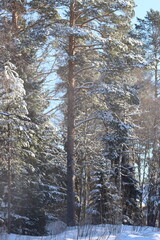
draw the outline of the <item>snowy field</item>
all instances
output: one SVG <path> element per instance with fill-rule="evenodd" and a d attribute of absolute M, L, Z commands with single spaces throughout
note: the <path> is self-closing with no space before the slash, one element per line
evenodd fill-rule
<path fill-rule="evenodd" d="M 25 236 L 12 234 L 8 235 L 4 234 L 5 235 L 1 235 L 0 240 L 160 240 L 160 229 L 153 228 L 149 227 L 144 227 L 122 226 L 100 225 L 96 226 L 88 225 L 87 226 L 81 227 L 75 227 L 69 228 L 64 232 L 57 235 L 43 236 L 44 237 Z"/>

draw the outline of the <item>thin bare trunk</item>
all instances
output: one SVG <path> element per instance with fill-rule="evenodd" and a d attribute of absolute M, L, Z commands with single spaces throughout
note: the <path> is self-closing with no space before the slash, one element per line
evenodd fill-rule
<path fill-rule="evenodd" d="M 157 99 L 158 95 L 158 63 L 156 63 L 155 68 L 155 99 Z M 157 57 L 156 55 L 155 57 Z"/>
<path fill-rule="evenodd" d="M 8 214 L 7 223 L 7 230 L 8 234 L 10 234 L 11 228 L 11 142 L 10 144 L 11 132 L 10 125 L 8 122 L 8 145 L 7 154 L 8 174 L 8 201 L 7 216 Z"/>
<path fill-rule="evenodd" d="M 74 160 L 74 119 L 75 99 L 75 92 L 74 94 L 75 88 L 74 69 L 75 65 L 73 57 L 74 57 L 75 38 L 74 35 L 70 35 L 69 38 L 69 59 L 68 86 L 68 108 L 67 115 L 68 113 L 67 124 L 67 225 L 70 226 L 74 226 L 75 224 L 75 191 L 74 166 L 75 165 Z M 75 24 L 74 5 L 74 1 L 71 1 L 70 8 L 70 27 L 73 27 Z"/>

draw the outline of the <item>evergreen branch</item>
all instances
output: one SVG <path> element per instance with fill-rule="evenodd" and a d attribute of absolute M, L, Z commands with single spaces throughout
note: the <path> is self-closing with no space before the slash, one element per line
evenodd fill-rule
<path fill-rule="evenodd" d="M 99 45 L 104 45 L 104 43 L 98 43 L 98 44 L 84 45 L 76 45 L 75 48 L 77 48 L 82 47 L 80 48 L 87 47 L 85 48 L 89 47 L 87 48 L 94 47 L 95 47 Z"/>
<path fill-rule="evenodd" d="M 92 82 L 87 82 L 81 86 L 75 88 L 78 89 L 88 89 L 94 86 L 94 83 Z"/>
<path fill-rule="evenodd" d="M 87 26 L 83 26 L 83 27 L 87 27 L 86 28 L 98 33 L 101 35 L 102 35 L 102 31 L 96 29 L 86 25 Z M 108 34 L 108 36 L 109 36 L 109 35 Z"/>
<path fill-rule="evenodd" d="M 74 125 L 76 126 L 74 126 L 75 128 L 83 124 L 84 123 L 91 121 L 95 119 L 99 119 L 97 118 L 99 117 L 95 116 L 87 119 L 85 119 L 81 121 Z"/>
<path fill-rule="evenodd" d="M 86 70 L 95 68 L 95 66 L 90 67 L 92 66 L 88 67 L 86 67 L 81 69 L 74 73 L 74 78 L 77 74 L 81 73 L 81 72 Z"/>
<path fill-rule="evenodd" d="M 30 118 L 26 117 L 27 116 L 22 116 L 15 114 L 3 112 L 0 112 L 0 115 L 6 116 L 7 117 L 14 116 L 20 119 L 20 120 L 27 121 L 31 121 Z"/>
<path fill-rule="evenodd" d="M 83 27 L 84 24 L 91 22 L 95 20 L 97 20 L 101 18 L 109 16 L 110 14 L 116 12 L 117 10 L 118 9 L 115 10 L 110 12 L 110 13 L 102 15 L 103 16 L 98 16 L 90 19 L 86 21 L 79 25 L 82 27 Z"/>

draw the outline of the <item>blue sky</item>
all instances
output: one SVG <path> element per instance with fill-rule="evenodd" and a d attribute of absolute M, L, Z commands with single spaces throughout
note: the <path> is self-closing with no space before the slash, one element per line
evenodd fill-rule
<path fill-rule="evenodd" d="M 136 17 L 143 18 L 144 18 L 145 15 L 146 17 L 146 12 L 150 10 L 152 8 L 153 10 L 157 10 L 160 11 L 160 0 L 135 0 L 136 5 L 138 5 L 135 9 L 135 11 Z"/>

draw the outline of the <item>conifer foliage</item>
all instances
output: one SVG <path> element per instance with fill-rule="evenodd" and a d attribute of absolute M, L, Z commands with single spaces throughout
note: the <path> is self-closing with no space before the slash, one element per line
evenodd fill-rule
<path fill-rule="evenodd" d="M 147 194 L 147 225 L 160 225 L 159 184 L 158 170 L 159 166 L 159 112 L 157 112 L 159 101 L 159 12 L 150 11 L 144 21 L 139 19 L 134 32 L 131 24 L 135 5 L 134 0 L 88 0 L 41 0 L 3 0 L 0 4 L 0 25 L 2 29 L 0 39 L 0 174 L 0 216 L 4 219 L 7 226 L 8 233 L 12 232 L 33 235 L 39 235 L 46 234 L 46 226 L 54 221 L 63 220 L 69 226 L 91 223 L 126 224 L 136 225 L 141 223 L 143 208 L 143 190 L 146 184 Z M 137 74 L 141 72 L 151 80 L 150 86 L 154 89 L 150 94 L 149 104 L 154 103 L 154 116 L 145 121 L 153 121 L 152 127 L 146 128 L 153 133 L 146 134 L 149 145 L 145 142 L 142 129 L 145 125 L 142 120 L 148 110 L 149 105 L 145 105 L 145 98 L 139 89 L 141 84 Z M 143 166 L 147 173 L 141 182 Z M 61 105 L 52 103 L 54 99 L 59 100 Z M 58 115 L 59 123 L 54 119 Z M 152 153 L 150 158 L 148 162 L 149 153 Z M 153 204 L 152 199 L 156 200 Z"/>
<path fill-rule="evenodd" d="M 3 10 L 1 17 L 2 32 L 1 39 L 1 54 L 3 57 L 1 61 L 1 157 L 1 203 L 0 207 L 2 216 L 6 222 L 8 233 L 13 232 L 34 235 L 41 235 L 45 233 L 45 226 L 47 221 L 47 217 L 55 207 L 58 202 L 65 203 L 65 167 L 60 167 L 63 161 L 63 152 L 58 146 L 58 134 L 55 129 L 49 121 L 49 117 L 44 112 L 48 106 L 47 94 L 43 88 L 44 81 L 44 77 L 42 73 L 38 68 L 37 57 L 38 46 L 45 43 L 45 40 L 39 32 L 39 21 L 35 19 L 32 23 L 29 18 L 24 15 L 28 9 L 27 1 L 4 1 L 2 6 Z M 60 177 L 59 174 L 64 176 L 64 180 L 60 180 L 61 184 L 56 183 Z M 53 219 L 60 215 L 57 213 L 51 215 Z M 51 174 L 52 170 L 57 172 L 57 177 Z M 32 28 L 36 25 L 37 29 Z M 35 35 L 31 34 L 34 30 Z"/>
<path fill-rule="evenodd" d="M 76 198 L 81 199 L 84 197 L 76 196 L 75 181 L 75 177 L 82 179 L 83 175 L 77 176 L 77 173 L 90 175 L 94 169 L 82 169 L 91 166 L 90 155 L 95 158 L 93 149 L 89 154 L 83 147 L 78 149 L 76 145 L 90 144 L 87 135 L 91 132 L 98 126 L 100 130 L 95 132 L 96 143 L 99 137 L 104 138 L 100 131 L 104 131 L 106 125 L 110 125 L 106 129 L 110 127 L 112 134 L 112 142 L 107 135 L 106 140 L 108 147 L 110 142 L 110 149 L 106 149 L 113 166 L 116 165 L 120 176 L 121 176 L 121 168 L 118 155 L 122 154 L 123 144 L 126 144 L 129 135 L 125 117 L 122 114 L 123 109 L 122 104 L 130 105 L 137 103 L 134 89 L 130 88 L 125 82 L 124 72 L 127 74 L 132 68 L 139 64 L 143 66 L 143 59 L 138 53 L 138 49 L 134 48 L 140 43 L 129 37 L 130 22 L 133 15 L 134 1 L 103 1 L 73 1 L 69 1 L 64 4 L 63 2 L 57 2 L 62 9 L 65 8 L 68 19 L 64 17 L 63 24 L 58 25 L 58 30 L 55 34 L 59 37 L 59 46 L 62 52 L 66 57 L 58 72 L 64 82 L 67 93 L 66 123 L 67 129 L 66 143 L 67 159 L 67 185 L 68 189 L 67 194 L 67 217 L 67 221 L 68 225 L 74 225 L 76 216 L 75 212 Z M 87 185 L 86 180 L 84 180 L 86 188 L 85 190 L 81 184 L 77 189 L 80 193 L 85 195 L 84 198 L 88 196 L 87 202 L 89 202 L 89 193 L 84 191 L 89 191 Z M 80 199 L 80 207 L 81 211 L 84 207 Z M 99 152 L 102 158 L 102 148 Z M 111 159 L 111 155 L 114 155 L 114 160 Z M 79 170 L 76 168 L 76 159 Z M 122 183 L 119 178 L 118 182 Z M 86 122 L 90 122 L 87 126 Z M 96 147 L 93 144 L 92 148 Z M 114 187 L 119 189 L 119 186 Z"/>
<path fill-rule="evenodd" d="M 144 85 L 144 91 L 147 87 L 148 96 L 144 96 L 141 92 L 142 100 L 142 111 L 140 119 L 144 116 L 146 111 L 148 111 L 146 118 L 146 123 L 143 123 L 149 130 L 147 134 L 144 132 L 143 136 L 146 136 L 147 141 L 141 141 L 140 146 L 144 146 L 145 152 L 145 172 L 148 172 L 148 176 L 145 180 L 145 184 L 148 190 L 147 197 L 147 224 L 150 226 L 156 226 L 157 222 L 160 227 L 160 216 L 159 193 L 159 131 L 159 82 L 160 78 L 159 74 L 160 68 L 160 12 L 151 9 L 146 15 L 145 19 L 138 19 L 138 23 L 136 25 L 136 37 L 142 40 L 144 44 L 143 47 L 144 56 L 146 60 L 148 68 L 147 71 L 149 73 L 144 75 L 146 80 L 146 85 Z M 150 152 L 148 156 L 148 152 Z"/>

